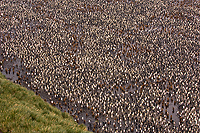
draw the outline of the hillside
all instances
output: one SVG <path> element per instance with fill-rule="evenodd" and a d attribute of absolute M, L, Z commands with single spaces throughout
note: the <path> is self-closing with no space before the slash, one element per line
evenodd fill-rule
<path fill-rule="evenodd" d="M 78 125 L 68 113 L 62 112 L 57 109 L 44 101 L 38 96 L 35 95 L 34 92 L 30 91 L 25 88 L 13 83 L 5 78 L 5 76 L 0 73 L 0 132 L 55 132 L 71 132 L 76 133 L 87 132 L 87 130 L 85 126 L 81 124 L 82 125 Z"/>

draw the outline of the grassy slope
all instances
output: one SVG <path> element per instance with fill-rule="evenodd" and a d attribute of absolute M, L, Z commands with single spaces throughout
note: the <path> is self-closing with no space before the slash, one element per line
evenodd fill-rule
<path fill-rule="evenodd" d="M 55 133 L 62 132 L 87 132 L 86 127 L 83 125 L 78 125 L 68 113 L 61 112 L 61 111 L 47 103 L 43 101 L 40 97 L 35 95 L 34 92 L 30 91 L 25 88 L 20 86 L 20 85 L 15 84 L 8 80 L 0 73 L 0 131 L 5 132 L 40 132 L 57 132 Z"/>

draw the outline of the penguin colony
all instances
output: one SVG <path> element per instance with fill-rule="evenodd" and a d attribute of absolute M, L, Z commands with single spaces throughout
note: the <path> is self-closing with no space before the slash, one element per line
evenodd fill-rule
<path fill-rule="evenodd" d="M 1 0 L 0 24 L 1 55 L 0 66 L 1 72 L 7 76 L 13 75 L 15 82 L 23 85 L 33 90 L 46 101 L 62 110 L 70 113 L 78 123 L 82 123 L 86 124 L 89 130 L 95 132 L 182 132 L 199 132 L 200 122 L 200 95 L 199 91 L 200 85 L 200 67 L 199 69 L 200 57 L 199 53 L 200 47 L 200 4 L 198 0 L 106 0 L 30 0 L 26 1 L 20 0 L 11 1 L 5 0 Z"/>

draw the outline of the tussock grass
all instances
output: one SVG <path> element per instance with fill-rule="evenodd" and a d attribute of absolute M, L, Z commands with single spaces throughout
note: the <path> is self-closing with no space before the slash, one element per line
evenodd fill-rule
<path fill-rule="evenodd" d="M 60 133 L 58 132 L 66 133 L 64 132 L 71 133 L 75 133 L 88 132 L 84 124 L 78 125 L 68 113 L 62 112 L 56 108 L 45 102 L 40 97 L 35 95 L 34 92 L 30 91 L 25 88 L 13 83 L 5 78 L 5 76 L 0 73 L 0 131 L 5 132 L 15 132 L 19 133 L 21 132 L 25 133 L 30 132 L 48 132 Z"/>

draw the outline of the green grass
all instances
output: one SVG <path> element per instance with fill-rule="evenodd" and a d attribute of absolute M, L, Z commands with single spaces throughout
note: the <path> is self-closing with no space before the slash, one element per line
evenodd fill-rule
<path fill-rule="evenodd" d="M 5 78 L 5 76 L 0 73 L 0 131 L 3 132 L 29 133 L 30 132 L 46 132 L 51 133 L 49 132 L 58 133 L 60 132 L 65 133 L 75 133 L 88 132 L 84 124 L 79 125 L 75 122 L 71 116 L 67 113 L 62 112 L 56 108 L 45 102 L 40 97 L 35 95 L 34 92 L 30 91 L 25 88 L 13 83 Z"/>

